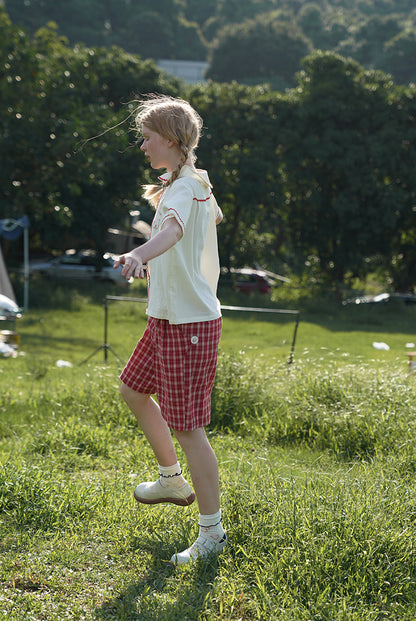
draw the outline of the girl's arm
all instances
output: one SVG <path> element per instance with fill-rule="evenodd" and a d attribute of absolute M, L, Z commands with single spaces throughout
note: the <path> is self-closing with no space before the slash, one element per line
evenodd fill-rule
<path fill-rule="evenodd" d="M 133 276 L 137 278 L 144 278 L 144 273 L 143 264 L 167 251 L 180 240 L 183 234 L 182 230 L 175 218 L 171 217 L 166 220 L 160 232 L 148 241 L 130 252 L 119 256 L 113 265 L 114 269 L 124 264 L 121 274 L 128 280 Z"/>
<path fill-rule="evenodd" d="M 223 219 L 223 214 L 220 208 L 221 207 L 218 207 L 218 211 L 216 221 L 216 225 L 220 224 L 220 223 Z"/>

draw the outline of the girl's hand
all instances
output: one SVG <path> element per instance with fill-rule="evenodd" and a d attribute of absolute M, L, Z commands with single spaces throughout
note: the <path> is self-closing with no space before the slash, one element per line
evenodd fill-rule
<path fill-rule="evenodd" d="M 134 254 L 134 250 L 132 252 L 121 255 L 114 261 L 113 268 L 116 269 L 121 265 L 124 266 L 121 272 L 121 275 L 128 280 L 132 278 L 144 278 L 144 269 L 142 260 L 139 254 Z"/>
<path fill-rule="evenodd" d="M 166 220 L 161 230 L 153 237 L 139 247 L 118 257 L 113 266 L 115 268 L 124 265 L 121 274 L 128 280 L 133 277 L 138 278 L 144 278 L 144 271 L 143 262 L 147 262 L 159 256 L 168 250 L 182 238 L 183 233 L 181 227 L 173 216 Z"/>

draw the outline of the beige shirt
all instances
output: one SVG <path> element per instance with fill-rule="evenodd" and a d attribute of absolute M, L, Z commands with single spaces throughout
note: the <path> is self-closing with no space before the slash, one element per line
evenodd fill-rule
<path fill-rule="evenodd" d="M 177 180 L 165 189 L 160 198 L 152 225 L 152 237 L 160 231 L 167 218 L 174 217 L 181 227 L 183 234 L 181 240 L 160 256 L 148 261 L 149 285 L 147 315 L 166 320 L 173 324 L 179 324 L 214 320 L 221 316 L 220 303 L 216 296 L 217 285 L 220 271 L 217 240 L 216 221 L 219 211 L 208 176 L 207 172 L 202 170 L 194 171 L 188 166 L 184 166 Z M 169 173 L 160 177 L 164 181 L 169 177 Z"/>

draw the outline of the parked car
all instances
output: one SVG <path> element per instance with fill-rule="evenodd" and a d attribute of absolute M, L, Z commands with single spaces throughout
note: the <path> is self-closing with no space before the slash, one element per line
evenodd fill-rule
<path fill-rule="evenodd" d="M 245 268 L 234 271 L 235 277 L 235 288 L 242 293 L 254 293 L 254 292 L 266 294 L 271 293 L 271 283 L 264 272 L 257 270 Z"/>
<path fill-rule="evenodd" d="M 229 269 L 223 268 L 221 270 L 221 283 L 225 285 L 227 284 L 232 286 L 239 291 L 247 294 L 256 292 L 266 294 L 271 292 L 271 282 L 264 271 L 248 268 L 243 268 L 239 269 L 233 268 Z"/>
<path fill-rule="evenodd" d="M 29 272 L 31 275 L 37 273 L 46 276 L 60 279 L 64 278 L 88 280 L 88 279 L 105 280 L 120 283 L 127 284 L 127 282 L 121 275 L 121 267 L 114 269 L 113 265 L 115 257 L 109 253 L 99 256 L 95 250 L 85 250 L 77 251 L 72 249 L 67 251 L 62 255 L 46 261 L 35 261 L 29 263 Z"/>

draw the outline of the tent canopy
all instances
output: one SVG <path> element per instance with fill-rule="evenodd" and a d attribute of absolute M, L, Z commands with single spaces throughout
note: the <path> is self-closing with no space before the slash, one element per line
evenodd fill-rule
<path fill-rule="evenodd" d="M 2 251 L 0 246 L 0 294 L 5 296 L 16 302 L 16 300 L 13 289 L 7 271 L 4 261 Z"/>
<path fill-rule="evenodd" d="M 23 232 L 24 238 L 24 307 L 27 311 L 28 306 L 29 288 L 29 260 L 28 237 L 29 220 L 27 216 L 23 216 L 18 219 L 4 219 L 0 220 L 0 237 L 10 240 L 16 240 Z M 0 294 L 5 295 L 14 301 L 16 301 L 13 289 L 9 279 L 7 271 L 0 248 Z"/>

